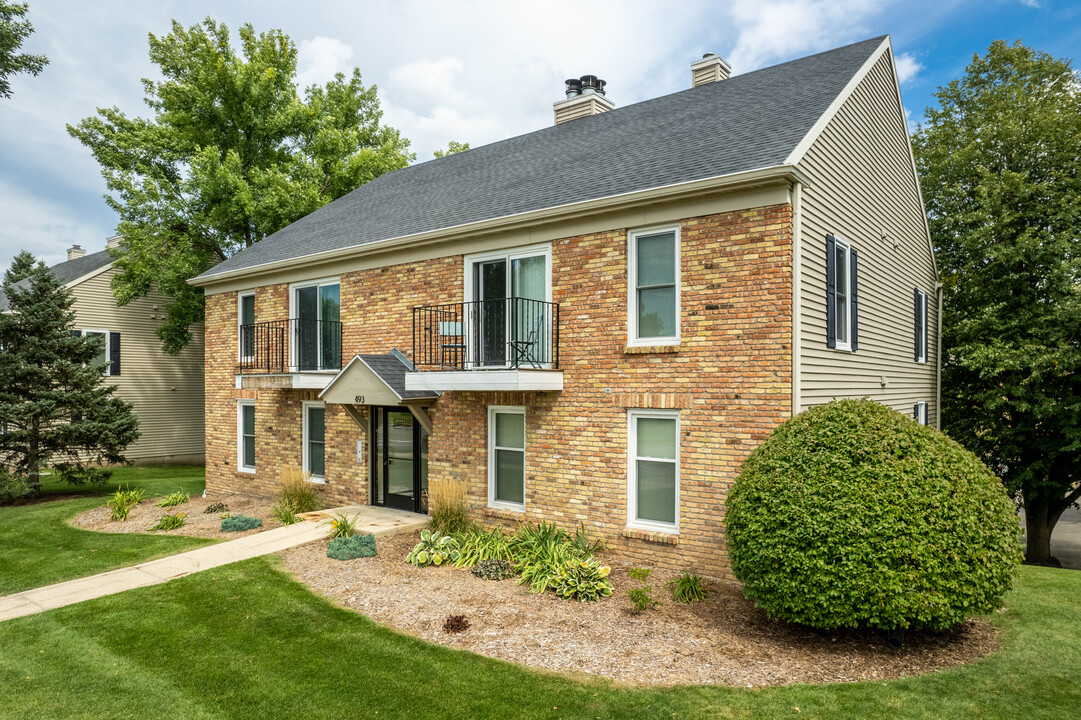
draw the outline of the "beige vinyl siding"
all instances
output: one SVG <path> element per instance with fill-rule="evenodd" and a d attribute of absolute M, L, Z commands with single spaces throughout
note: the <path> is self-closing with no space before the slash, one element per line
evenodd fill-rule
<path fill-rule="evenodd" d="M 166 299 L 156 292 L 118 308 L 109 285 L 117 270 L 110 269 L 71 287 L 75 297 L 76 329 L 106 330 L 121 333 L 121 375 L 106 377 L 107 382 L 118 386 L 117 395 L 134 405 L 138 417 L 141 436 L 127 451 L 128 458 L 137 462 L 162 461 L 201 461 L 204 453 L 203 326 L 193 326 L 193 341 L 176 357 L 163 352 L 156 331 L 164 315 Z"/>
<path fill-rule="evenodd" d="M 904 118 L 897 100 L 890 54 L 888 50 L 875 64 L 798 163 L 810 181 L 803 190 L 801 208 L 800 409 L 839 398 L 868 396 L 911 416 L 915 402 L 928 402 L 928 423 L 937 424 L 936 365 L 938 358 L 936 273 L 924 222 L 924 212 L 913 170 Z M 831 233 L 849 242 L 858 252 L 858 352 L 852 353 L 826 348 L 826 235 Z M 928 355 L 926 365 L 914 361 L 913 291 L 916 286 L 928 294 Z"/>

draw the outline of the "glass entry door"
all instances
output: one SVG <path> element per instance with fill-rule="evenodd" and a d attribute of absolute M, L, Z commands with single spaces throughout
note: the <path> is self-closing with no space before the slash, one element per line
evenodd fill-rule
<path fill-rule="evenodd" d="M 427 513 L 427 434 L 415 419 L 410 411 L 397 408 L 374 407 L 371 412 L 372 460 L 372 504 L 421 513 Z"/>
<path fill-rule="evenodd" d="M 549 292 L 548 253 L 535 251 L 506 254 L 504 257 L 474 261 L 472 267 L 472 315 L 470 326 L 474 340 L 471 359 L 479 366 L 494 367 L 507 365 L 511 360 L 533 362 L 546 356 L 550 319 L 546 308 Z"/>

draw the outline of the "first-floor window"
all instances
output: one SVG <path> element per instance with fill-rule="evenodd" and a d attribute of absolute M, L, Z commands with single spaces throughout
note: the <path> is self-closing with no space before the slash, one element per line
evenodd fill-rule
<path fill-rule="evenodd" d="M 304 454 L 304 469 L 313 481 L 323 482 L 325 476 L 325 409 L 323 403 L 306 403 L 304 407 L 304 426 L 303 430 Z"/>
<path fill-rule="evenodd" d="M 238 405 L 238 453 L 240 470 L 251 472 L 255 470 L 255 404 L 251 401 L 241 401 Z"/>
<path fill-rule="evenodd" d="M 628 490 L 629 526 L 672 531 L 678 530 L 679 486 L 679 411 L 631 410 L 629 414 Z"/>
<path fill-rule="evenodd" d="M 489 501 L 491 505 L 521 508 L 524 504 L 525 432 L 525 417 L 524 408 L 491 407 L 489 411 L 489 451 L 488 456 L 489 478 Z"/>
<path fill-rule="evenodd" d="M 927 414 L 927 402 L 919 402 L 914 405 L 913 412 L 913 416 L 920 425 L 928 425 Z"/>

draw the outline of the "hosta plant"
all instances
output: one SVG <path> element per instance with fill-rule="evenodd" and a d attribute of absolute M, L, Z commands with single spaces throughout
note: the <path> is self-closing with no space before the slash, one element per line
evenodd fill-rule
<path fill-rule="evenodd" d="M 610 568 L 591 558 L 572 561 L 566 564 L 557 572 L 549 575 L 548 584 L 562 599 L 568 600 L 573 599 L 582 602 L 592 602 L 612 594 L 613 589 L 609 578 Z"/>
<path fill-rule="evenodd" d="M 421 540 L 407 556 L 406 561 L 418 567 L 433 565 L 439 566 L 446 562 L 455 562 L 460 558 L 460 552 L 458 543 L 451 535 L 443 535 L 425 528 L 421 533 Z"/>

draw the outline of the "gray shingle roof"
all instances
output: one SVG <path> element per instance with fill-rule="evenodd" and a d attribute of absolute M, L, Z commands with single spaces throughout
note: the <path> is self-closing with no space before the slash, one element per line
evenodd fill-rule
<path fill-rule="evenodd" d="M 106 249 L 98 252 L 88 254 L 82 257 L 60 263 L 49 268 L 63 285 L 110 264 L 113 260 Z M 0 289 L 0 311 L 8 310 L 10 306 L 6 294 Z M 27 279 L 16 284 L 20 287 L 26 287 L 28 283 Z"/>
<path fill-rule="evenodd" d="M 782 164 L 882 41 L 884 36 L 566 123 L 388 173 L 303 218 L 203 273 L 200 278 L 403 236 L 588 200 Z"/>
<path fill-rule="evenodd" d="M 439 393 L 428 391 L 410 391 L 405 389 L 405 373 L 415 369 L 410 361 L 398 350 L 394 349 L 388 354 L 383 355 L 363 354 L 359 356 L 371 369 L 377 375 L 403 399 L 422 398 L 433 398 L 438 397 Z"/>

